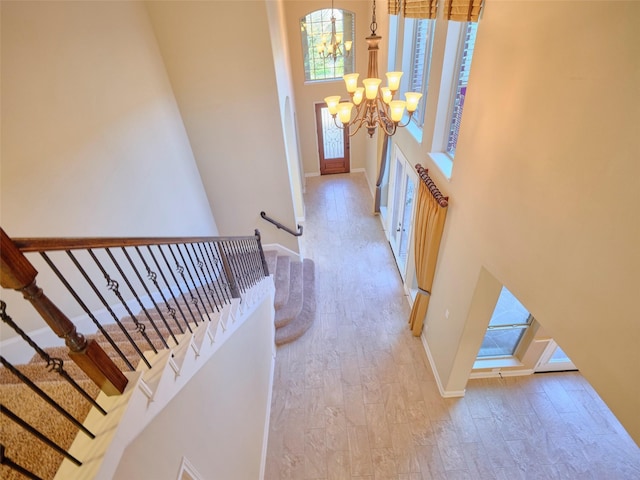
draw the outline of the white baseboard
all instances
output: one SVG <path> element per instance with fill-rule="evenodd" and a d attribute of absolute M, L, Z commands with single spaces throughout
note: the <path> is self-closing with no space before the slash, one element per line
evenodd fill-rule
<path fill-rule="evenodd" d="M 320 172 L 311 172 L 309 173 L 305 173 L 304 176 L 307 177 L 315 177 L 320 176 Z"/>
<path fill-rule="evenodd" d="M 300 260 L 301 259 L 301 255 L 285 247 L 280 244 L 263 244 L 263 250 L 275 250 L 278 255 L 282 255 L 291 257 L 295 259 Z"/>
<path fill-rule="evenodd" d="M 463 397 L 465 394 L 465 390 L 452 391 L 448 391 L 443 388 L 442 384 L 431 353 L 423 330 L 423 332 L 420 337 L 432 370 L 438 387 L 439 392 L 442 397 L 447 398 Z"/>

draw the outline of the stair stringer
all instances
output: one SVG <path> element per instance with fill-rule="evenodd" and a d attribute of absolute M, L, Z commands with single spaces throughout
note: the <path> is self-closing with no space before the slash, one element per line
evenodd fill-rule
<path fill-rule="evenodd" d="M 68 452 L 84 462 L 80 468 L 65 458 L 55 477 L 56 480 L 73 478 L 79 480 L 111 480 L 114 476 L 125 449 L 181 390 L 198 371 L 251 315 L 264 300 L 273 305 L 275 290 L 272 278 L 266 277 L 244 293 L 242 300 L 233 299 L 232 304 L 221 311 L 214 314 L 219 320 L 201 322 L 192 333 L 182 334 L 179 345 L 148 356 L 153 368 L 149 370 L 143 366 L 134 372 L 125 373 L 129 380 L 126 390 L 122 395 L 110 397 L 101 392 L 97 400 L 109 414 L 105 416 L 92 409 L 83 424 L 97 436 L 93 441 L 80 432 Z M 270 321 L 273 326 L 273 308 Z M 271 332 L 275 338 L 275 326 Z"/>

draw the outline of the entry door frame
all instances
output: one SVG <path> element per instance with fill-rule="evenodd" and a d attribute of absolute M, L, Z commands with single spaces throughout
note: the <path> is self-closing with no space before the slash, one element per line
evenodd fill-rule
<path fill-rule="evenodd" d="M 348 133 L 348 129 L 341 129 L 343 137 L 343 147 L 344 157 L 340 158 L 335 158 L 325 159 L 325 152 L 324 132 L 322 120 L 322 110 L 327 108 L 326 102 L 315 103 L 315 116 L 318 148 L 320 172 L 321 175 L 341 173 L 350 173 L 350 139 Z"/>

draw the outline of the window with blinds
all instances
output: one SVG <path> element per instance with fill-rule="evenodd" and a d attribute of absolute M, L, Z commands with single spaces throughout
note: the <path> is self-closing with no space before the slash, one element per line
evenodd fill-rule
<path fill-rule="evenodd" d="M 417 109 L 412 118 L 412 120 L 418 127 L 422 127 L 424 122 L 426 100 L 432 47 L 433 43 L 433 34 L 435 21 L 430 19 L 407 19 L 406 22 L 413 24 L 413 31 L 410 66 L 411 65 L 410 75 L 406 91 L 422 92 L 423 94 Z"/>
<path fill-rule="evenodd" d="M 449 126 L 446 145 L 446 152 L 453 158 L 455 154 L 466 93 L 473 54 L 478 24 L 474 22 L 468 22 L 464 31 L 464 41 L 460 52 L 459 65 L 458 69 L 454 77 L 455 82 L 454 93 L 449 122 Z"/>
<path fill-rule="evenodd" d="M 342 79 L 343 74 L 354 72 L 354 58 L 355 44 L 354 37 L 355 13 L 340 9 L 321 9 L 310 13 L 300 19 L 300 23 L 303 57 L 303 62 L 305 73 L 305 81 L 312 81 Z M 342 38 L 341 54 L 335 59 L 324 57 L 319 53 L 318 48 L 323 42 L 329 42 L 331 38 L 331 17 L 335 17 L 336 35 Z M 345 56 L 344 44 L 345 40 L 353 42 L 350 55 Z"/>

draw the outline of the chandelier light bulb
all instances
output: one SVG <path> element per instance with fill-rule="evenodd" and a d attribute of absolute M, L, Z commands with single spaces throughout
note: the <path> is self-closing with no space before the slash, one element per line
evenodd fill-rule
<path fill-rule="evenodd" d="M 399 88 L 400 84 L 400 80 L 403 74 L 403 72 L 387 72 L 386 75 L 388 83 L 388 86 L 391 91 L 392 92 L 396 92 Z"/>
<path fill-rule="evenodd" d="M 378 93 L 378 88 L 381 83 L 381 79 L 375 78 L 368 78 L 363 80 L 363 83 L 365 90 L 366 99 L 371 100 L 375 99 Z"/>
<path fill-rule="evenodd" d="M 406 103 L 406 108 L 409 113 L 413 113 L 417 108 L 420 100 L 422 96 L 422 93 L 412 92 L 405 93 Z"/>
<path fill-rule="evenodd" d="M 352 74 L 347 74 L 343 76 L 344 81 L 345 81 L 346 88 L 348 93 L 353 93 L 356 91 L 358 78 L 359 77 L 359 73 L 350 73 Z"/>
<path fill-rule="evenodd" d="M 351 119 L 351 112 L 354 105 L 350 102 L 341 102 L 338 106 L 338 116 L 341 122 L 345 124 L 349 123 Z"/>
<path fill-rule="evenodd" d="M 381 87 L 380 90 L 382 94 L 382 98 L 384 103 L 388 105 L 391 101 L 393 97 L 393 95 L 389 87 Z"/>
<path fill-rule="evenodd" d="M 364 95 L 364 87 L 357 87 L 354 93 L 352 98 L 353 102 L 356 106 L 361 104 L 360 103 L 362 102 Z"/>
<path fill-rule="evenodd" d="M 335 116 L 338 110 L 338 105 L 340 101 L 340 96 L 329 96 L 324 99 L 327 105 L 330 114 Z"/>
<path fill-rule="evenodd" d="M 395 100 L 390 102 L 391 120 L 396 123 L 400 122 L 403 118 L 405 106 L 406 106 L 406 102 L 401 100 Z"/>

